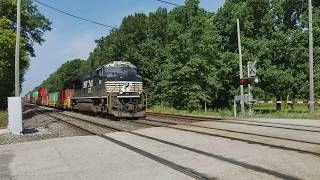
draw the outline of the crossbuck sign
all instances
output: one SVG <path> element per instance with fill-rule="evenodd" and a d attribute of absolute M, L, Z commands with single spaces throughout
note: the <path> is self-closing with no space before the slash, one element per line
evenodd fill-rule
<path fill-rule="evenodd" d="M 256 71 L 257 73 L 256 66 L 256 61 L 254 62 L 248 62 L 247 69 L 248 67 L 248 76 L 249 78 L 254 77 L 256 77 Z"/>

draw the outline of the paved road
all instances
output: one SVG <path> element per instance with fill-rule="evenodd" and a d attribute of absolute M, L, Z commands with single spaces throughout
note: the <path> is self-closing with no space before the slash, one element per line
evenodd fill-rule
<path fill-rule="evenodd" d="M 223 137 L 213 136 L 163 127 L 136 130 L 134 133 L 126 132 L 106 133 L 107 139 L 96 136 L 71 137 L 34 142 L 0 146 L 0 179 L 126 179 L 194 179 L 190 174 L 197 174 L 205 179 L 320 179 L 320 156 L 316 155 L 247 142 Z M 317 142 L 317 138 L 308 134 L 315 132 L 302 132 L 295 134 L 286 129 L 281 130 L 277 129 L 273 131 L 269 128 L 259 127 L 259 130 L 251 129 L 244 125 L 232 124 L 224 124 L 213 122 L 194 123 L 203 126 L 224 128 L 241 131 L 249 131 L 253 133 L 263 133 L 284 137 L 289 134 L 290 138 L 299 139 Z M 211 129 L 204 129 L 208 132 L 217 130 Z M 121 142 L 120 145 L 114 142 Z M 148 156 L 144 155 L 147 151 Z"/>
<path fill-rule="evenodd" d="M 0 146 L 0 179 L 14 179 L 23 180 L 28 179 L 33 180 L 37 179 L 41 180 L 48 179 L 53 180 L 92 179 L 135 179 L 139 180 L 144 179 L 179 179 L 183 180 L 192 178 L 138 154 L 99 137 L 93 136 L 86 136 L 84 137 L 72 137 L 34 142 L 29 142 L 20 144 Z"/>

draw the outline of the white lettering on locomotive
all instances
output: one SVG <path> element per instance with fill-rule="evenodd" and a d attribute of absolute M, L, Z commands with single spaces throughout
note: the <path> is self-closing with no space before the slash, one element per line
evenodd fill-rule
<path fill-rule="evenodd" d="M 83 87 L 84 89 L 87 88 L 93 87 L 93 80 L 88 80 L 83 82 Z"/>

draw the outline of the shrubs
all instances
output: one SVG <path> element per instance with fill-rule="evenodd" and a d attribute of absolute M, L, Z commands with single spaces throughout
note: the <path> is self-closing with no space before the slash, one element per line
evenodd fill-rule
<path fill-rule="evenodd" d="M 8 116 L 7 111 L 0 111 L 0 128 L 6 128 L 7 126 L 8 120 Z"/>

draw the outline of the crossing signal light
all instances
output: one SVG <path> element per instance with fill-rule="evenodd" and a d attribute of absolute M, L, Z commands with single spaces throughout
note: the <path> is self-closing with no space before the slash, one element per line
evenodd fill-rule
<path fill-rule="evenodd" d="M 244 79 L 240 79 L 240 85 L 244 85 Z"/>

